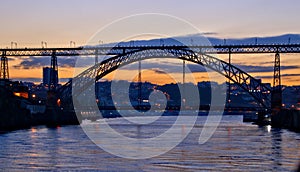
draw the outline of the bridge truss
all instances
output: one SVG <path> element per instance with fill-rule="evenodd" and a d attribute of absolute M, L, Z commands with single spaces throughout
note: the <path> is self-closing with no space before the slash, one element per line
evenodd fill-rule
<path fill-rule="evenodd" d="M 123 65 L 148 58 L 165 57 L 164 54 L 171 55 L 173 59 L 174 57 L 184 60 L 194 62 L 209 68 L 218 72 L 233 82 L 238 84 L 242 88 L 246 90 L 260 90 L 260 92 L 249 92 L 264 108 L 269 108 L 271 103 L 270 96 L 271 90 L 262 84 L 245 72 L 232 65 L 231 64 L 213 57 L 213 54 L 247 54 L 270 53 L 274 53 L 278 58 L 280 53 L 300 53 L 300 44 L 270 44 L 266 45 L 222 45 L 208 46 L 204 45 L 196 46 L 134 46 L 95 46 L 71 48 L 32 48 L 0 49 L 1 61 L 2 66 L 1 69 L 2 78 L 8 78 L 7 57 L 10 56 L 48 56 L 55 60 L 60 56 L 95 56 L 95 65 L 80 75 L 84 78 L 95 76 L 90 82 L 82 82 L 87 84 L 94 81 Z M 62 97 L 67 97 L 71 95 L 71 82 L 69 82 L 60 90 Z M 102 55 L 113 56 L 113 57 L 98 63 L 98 56 Z M 274 72 L 280 72 L 280 64 L 278 65 L 275 60 Z M 79 76 L 73 79 L 73 85 L 78 86 L 77 80 Z M 78 88 L 84 89 L 86 87 L 83 86 Z"/>
<path fill-rule="evenodd" d="M 267 109 L 270 109 L 271 101 L 270 94 L 271 90 L 259 81 L 240 69 L 224 61 L 212 56 L 212 55 L 200 52 L 195 52 L 189 47 L 174 48 L 168 47 L 153 47 L 151 48 L 147 47 L 147 49 L 140 49 L 127 52 L 123 54 L 119 54 L 115 56 L 105 60 L 95 65 L 81 73 L 68 83 L 60 90 L 61 100 L 67 102 L 64 104 L 70 104 L 71 94 L 73 90 L 73 97 L 78 97 L 83 91 L 87 89 L 98 80 L 115 70 L 122 66 L 135 62 L 151 58 L 175 58 L 199 64 L 215 71 L 219 73 L 238 85 L 245 90 L 257 100 L 261 106 Z M 260 90 L 256 92 L 249 92 L 249 90 Z"/>
<path fill-rule="evenodd" d="M 120 55 L 126 53 L 145 50 L 150 49 L 159 49 L 163 47 L 166 49 L 183 49 L 187 47 L 187 46 L 173 46 L 114 46 L 115 47 L 109 46 L 81 47 L 73 48 L 30 48 L 4 49 L 0 49 L 0 55 L 11 56 L 51 56 L 54 51 L 56 56 L 81 56 L 104 55 Z M 204 45 L 194 46 L 188 46 L 191 50 L 195 52 L 200 52 L 206 54 L 248 54 L 253 53 L 251 54 L 260 53 L 300 53 L 300 44 L 270 44 L 266 45 L 220 45 L 208 46 Z"/>

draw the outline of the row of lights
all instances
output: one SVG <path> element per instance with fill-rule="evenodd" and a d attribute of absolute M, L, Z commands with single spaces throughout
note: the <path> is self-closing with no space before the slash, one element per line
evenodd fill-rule
<path fill-rule="evenodd" d="M 261 92 L 261 90 L 249 90 L 249 92 Z"/>
<path fill-rule="evenodd" d="M 18 46 L 17 42 L 13 42 L 12 40 L 11 45 L 11 49 L 16 49 Z M 41 47 L 43 48 L 47 48 L 47 42 L 45 41 L 41 41 Z M 75 48 L 76 46 L 76 42 L 74 41 L 70 41 L 70 47 Z M 104 41 L 100 40 L 99 39 L 98 44 L 104 44 Z"/>
<path fill-rule="evenodd" d="M 18 43 L 16 42 L 11 42 L 11 49 L 15 49 L 18 48 Z M 47 48 L 47 42 L 43 41 L 41 41 L 41 47 L 43 48 Z M 76 43 L 74 41 L 70 41 L 70 47 L 76 48 L 74 47 L 76 47 Z M 101 41 L 102 45 L 103 43 L 103 41 Z M 100 41 L 98 42 L 100 43 Z"/>
<path fill-rule="evenodd" d="M 270 94 L 272 92 L 268 91 L 270 90 L 266 91 L 263 92 L 260 90 L 249 90 L 249 92 L 253 92 L 256 93 L 254 92 L 260 93 L 261 91 L 263 94 Z"/>
<path fill-rule="evenodd" d="M 47 48 L 47 42 L 43 41 L 41 42 L 42 48 Z M 11 48 L 17 48 L 17 42 L 11 42 Z M 74 41 L 70 41 L 70 47 L 77 47 L 74 45 L 76 45 Z M 160 39 L 160 44 L 163 45 L 164 45 L 164 40 L 162 39 Z M 104 41 L 100 40 L 97 42 L 100 44 L 104 44 Z M 288 44 L 292 43 L 291 42 L 291 38 L 289 36 L 288 40 Z M 130 41 L 130 45 L 134 46 L 134 41 Z M 225 46 L 227 41 L 226 39 L 222 40 L 224 41 L 223 43 Z M 255 44 L 259 43 L 258 42 L 257 40 L 259 39 L 255 38 Z M 191 40 L 191 44 L 192 46 L 194 42 L 192 38 Z"/>

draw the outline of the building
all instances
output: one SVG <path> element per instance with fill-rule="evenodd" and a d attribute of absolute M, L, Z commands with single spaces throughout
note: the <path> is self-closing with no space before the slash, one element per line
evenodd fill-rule
<path fill-rule="evenodd" d="M 50 80 L 51 68 L 47 67 L 44 67 L 43 70 L 43 85 L 48 87 L 50 83 Z"/>
<path fill-rule="evenodd" d="M 55 87 L 57 87 L 58 83 L 58 71 L 56 71 L 49 67 L 44 67 L 43 70 L 43 85 L 47 87 L 48 87 L 52 84 Z M 53 71 L 53 75 L 54 77 L 52 81 L 51 80 L 51 75 Z"/>

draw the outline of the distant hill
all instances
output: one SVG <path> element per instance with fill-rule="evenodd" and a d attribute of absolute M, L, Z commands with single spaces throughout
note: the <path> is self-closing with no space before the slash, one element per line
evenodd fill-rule
<path fill-rule="evenodd" d="M 180 45 L 225 45 L 223 44 L 230 45 L 251 44 L 289 44 L 287 43 L 296 44 L 300 43 L 300 34 L 286 34 L 277 36 L 261 37 L 251 37 L 247 38 L 231 39 L 224 39 L 213 37 L 206 37 L 200 34 L 192 34 L 194 35 L 181 36 L 169 38 L 154 39 L 148 40 L 138 40 L 126 42 L 115 43 L 109 44 L 105 44 L 104 46 L 154 46 L 165 45 L 165 46 Z"/>
<path fill-rule="evenodd" d="M 226 44 L 230 44 L 228 45 L 235 44 L 286 44 L 290 43 L 293 44 L 300 43 L 300 34 L 286 34 L 284 35 L 277 36 L 263 37 L 254 37 L 238 39 L 226 39 Z M 211 37 L 210 36 L 209 40 L 213 45 L 224 44 L 224 39 L 213 38 Z"/>

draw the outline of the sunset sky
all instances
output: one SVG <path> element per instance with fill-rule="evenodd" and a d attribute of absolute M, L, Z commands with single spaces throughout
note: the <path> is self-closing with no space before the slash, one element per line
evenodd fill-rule
<path fill-rule="evenodd" d="M 192 0 L 184 1 L 175 0 L 153 1 L 127 0 L 120 1 L 114 0 L 54 0 L 50 1 L 28 0 L 2 0 L 0 8 L 1 19 L 0 46 L 2 48 L 10 47 L 12 42 L 16 42 L 18 47 L 41 47 L 41 41 L 46 41 L 49 47 L 70 47 L 70 41 L 76 42 L 76 46 L 84 45 L 102 28 L 109 25 L 113 22 L 127 16 L 145 13 L 160 13 L 165 14 L 179 18 L 189 23 L 210 36 L 224 39 L 235 38 L 256 37 L 275 36 L 290 33 L 299 34 L 300 23 L 298 19 L 300 15 L 300 1 L 296 0 L 288 0 L 284 1 L 276 0 L 207 0 L 203 1 L 199 0 Z M 22 62 L 28 57 L 10 59 L 9 63 L 10 69 L 10 78 L 15 79 L 23 78 L 33 81 L 38 82 L 42 76 L 42 66 L 48 65 L 46 60 L 41 60 L 38 66 L 22 66 Z M 283 77 L 283 84 L 292 85 L 299 85 L 300 76 L 299 78 L 300 55 L 290 54 L 282 55 L 282 65 L 290 66 L 282 71 Z M 233 56 L 233 63 L 245 66 L 245 71 L 251 66 L 265 65 L 269 70 L 274 55 L 270 54 L 265 55 Z M 250 73 L 254 76 L 262 77 L 264 82 L 270 82 L 272 73 L 270 70 L 259 71 L 251 70 Z M 61 78 L 69 78 L 73 76 L 73 69 L 66 65 L 60 68 L 59 74 Z M 166 80 L 157 73 L 149 71 L 144 75 L 144 79 L 149 81 L 154 78 L 160 83 Z M 104 38 L 98 41 L 106 43 L 115 42 L 120 41 L 117 33 L 112 32 Z M 171 28 L 167 36 L 175 36 L 193 34 L 185 30 L 173 32 Z M 206 79 L 202 74 L 197 75 L 199 81 Z M 223 59 L 227 59 L 227 56 L 219 56 Z"/>

